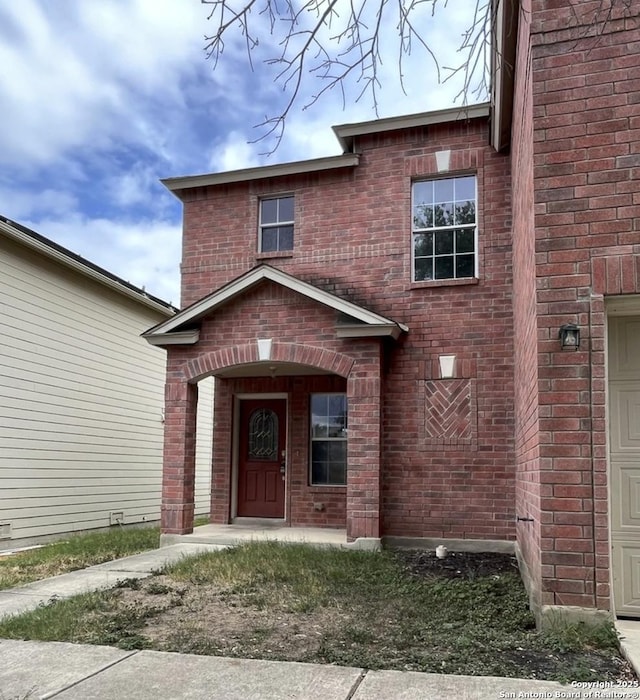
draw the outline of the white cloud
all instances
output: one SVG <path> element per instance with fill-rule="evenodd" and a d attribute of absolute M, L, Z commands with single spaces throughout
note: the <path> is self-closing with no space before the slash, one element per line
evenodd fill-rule
<path fill-rule="evenodd" d="M 179 266 L 181 255 L 181 231 L 179 225 L 163 220 L 127 220 L 87 219 L 77 213 L 63 217 L 22 221 L 21 223 L 79 255 L 139 287 L 145 287 L 149 293 L 176 304 L 179 300 Z"/>
<path fill-rule="evenodd" d="M 221 143 L 215 146 L 211 153 L 208 166 L 212 172 L 219 172 L 254 167 L 261 165 L 261 160 L 256 151 L 255 145 L 248 142 L 245 134 L 233 130 Z"/>
<path fill-rule="evenodd" d="M 254 13 L 260 44 L 254 56 L 255 73 L 250 71 L 241 35 L 229 39 L 217 69 L 204 59 L 204 36 L 215 28 L 205 20 L 211 8 L 197 0 L 67 0 L 24 0 L 0 3 L 0 103 L 3 109 L 0 143 L 0 212 L 26 225 L 152 293 L 177 303 L 180 254 L 180 203 L 160 187 L 158 178 L 226 170 L 333 155 L 341 150 L 330 128 L 334 124 L 374 119 L 376 115 L 367 96 L 355 104 L 359 83 L 349 82 L 346 110 L 338 89 L 330 92 L 308 110 L 302 109 L 317 89 L 313 77 L 307 76 L 298 102 L 290 112 L 283 140 L 272 157 L 263 155 L 274 146 L 273 140 L 252 142 L 266 131 L 254 127 L 268 116 L 276 116 L 288 99 L 274 79 L 278 69 L 262 62 L 279 51 L 265 16 Z M 380 69 L 379 117 L 450 107 L 460 84 L 437 85 L 432 64 L 426 54 L 415 51 L 405 64 L 408 94 L 403 96 L 398 77 L 396 29 L 390 24 L 383 28 L 381 49 L 386 57 Z M 467 23 L 468 3 L 440 3 L 434 21 L 425 10 L 424 35 L 445 66 L 457 63 L 455 50 Z"/>
<path fill-rule="evenodd" d="M 0 71 L 0 95 L 3 106 L 3 128 L 0 132 L 0 161 L 23 168 L 46 164 L 87 143 L 94 149 L 104 149 L 123 142 L 141 142 L 158 151 L 166 116 L 158 105 L 185 108 L 181 87 L 182 81 L 209 78 L 214 85 L 213 75 L 202 59 L 201 41 L 205 12 L 197 1 L 175 3 L 171 0 L 103 0 L 99 3 L 67 1 L 63 7 L 36 0 L 23 0 L 19 3 L 4 3 L 0 8 L 0 64 L 11 69 Z"/>
<path fill-rule="evenodd" d="M 6 203 L 1 213 L 19 222 L 37 215 L 50 214 L 65 216 L 68 212 L 77 210 L 79 201 L 76 195 L 69 191 L 54 189 L 44 189 L 37 192 L 24 188 L 20 189 L 0 187 L 0 202 Z"/>
<path fill-rule="evenodd" d="M 6 33 L 10 23 L 1 23 L 5 27 L 0 32 L 4 40 L 0 42 L 0 64 L 11 69 L 0 71 L 0 91 L 3 107 L 3 128 L 0 132 L 0 155 L 2 162 L 22 167 L 34 162 L 45 162 L 53 158 L 66 148 L 79 145 L 90 137 L 93 144 L 98 145 L 105 133 L 95 129 L 94 119 L 85 119 L 88 103 L 94 103 L 96 116 L 105 115 L 118 101 L 118 93 L 114 86 L 95 82 L 86 66 L 74 54 L 73 49 L 57 36 L 36 3 L 28 0 L 19 6 L 13 3 L 3 5 L 1 13 L 14 12 L 11 18 L 20 31 L 9 38 Z"/>
<path fill-rule="evenodd" d="M 158 177 L 156 171 L 149 165 L 138 161 L 131 166 L 117 173 L 112 177 L 108 178 L 105 184 L 106 193 L 117 206 L 124 208 L 142 204 L 148 204 L 154 195 L 153 191 L 157 184 Z"/>

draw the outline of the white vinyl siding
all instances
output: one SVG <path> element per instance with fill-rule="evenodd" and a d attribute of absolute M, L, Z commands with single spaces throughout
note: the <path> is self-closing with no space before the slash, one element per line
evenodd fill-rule
<path fill-rule="evenodd" d="M 197 429 L 196 452 L 195 508 L 195 515 L 208 515 L 210 511 L 211 493 L 213 420 L 213 404 L 214 378 L 209 377 L 199 381 L 198 386 Z"/>
<path fill-rule="evenodd" d="M 11 523 L 11 539 L 46 536 L 108 526 L 112 512 L 123 512 L 125 524 L 158 520 L 160 515 L 164 388 L 166 351 L 149 345 L 140 334 L 166 317 L 41 255 L 0 237 L 0 523 Z"/>

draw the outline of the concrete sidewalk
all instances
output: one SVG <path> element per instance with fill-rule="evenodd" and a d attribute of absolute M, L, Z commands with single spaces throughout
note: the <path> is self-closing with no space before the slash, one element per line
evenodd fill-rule
<path fill-rule="evenodd" d="M 113 648 L 53 642 L 46 643 L 0 640 L 0 699 L 5 700 L 32 700 L 50 698 L 65 700 L 392 700 L 492 700 L 534 692 L 538 695 L 528 697 L 564 697 L 555 694 L 577 689 L 550 682 L 482 677 L 472 677 L 393 671 L 365 671 L 361 669 L 336 666 L 199 656 L 151 651 L 128 652 Z"/>
<path fill-rule="evenodd" d="M 552 682 L 486 677 L 474 677 L 394 671 L 366 671 L 362 669 L 324 665 L 201 656 L 151 651 L 124 651 L 116 648 L 53 642 L 0 640 L 0 700 L 37 700 L 48 698 L 67 700 L 439 700 L 496 700 L 500 698 L 539 697 L 545 698 L 640 697 L 638 689 L 565 686 Z M 0 618 L 29 610 L 56 598 L 67 598 L 79 593 L 113 586 L 120 579 L 146 577 L 167 563 L 201 552 L 226 547 L 220 544 L 184 543 L 143 553 L 5 591 L 0 591 Z M 625 634 L 633 636 L 633 629 L 627 629 Z"/>

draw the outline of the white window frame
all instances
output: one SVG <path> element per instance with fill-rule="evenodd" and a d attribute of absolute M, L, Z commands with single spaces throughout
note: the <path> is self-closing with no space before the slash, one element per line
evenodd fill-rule
<path fill-rule="evenodd" d="M 348 447 L 348 400 L 346 392 L 314 392 L 309 394 L 309 416 L 308 420 L 309 428 L 309 443 L 308 482 L 310 486 L 315 487 L 329 488 L 340 487 L 344 488 L 347 483 L 347 470 L 348 466 L 347 459 L 347 451 L 345 451 L 345 478 L 343 483 L 315 483 L 313 480 L 313 442 L 343 442 Z M 346 412 L 346 426 L 343 437 L 313 437 L 312 408 L 312 401 L 314 396 L 340 396 L 344 397 Z"/>
<path fill-rule="evenodd" d="M 476 172 L 460 173 L 443 177 L 426 177 L 412 180 L 411 185 L 411 279 L 415 284 L 428 283 L 432 284 L 445 283 L 454 280 L 462 280 L 477 279 L 479 275 L 479 252 L 478 191 L 478 177 Z M 475 205 L 475 223 L 449 226 L 434 226 L 423 228 L 415 228 L 414 223 L 414 217 L 415 203 L 414 199 L 415 185 L 424 182 L 433 182 L 437 180 L 454 180 L 473 176 L 475 183 L 474 199 Z M 447 257 L 453 255 L 454 263 L 454 276 L 445 278 L 435 278 L 428 280 L 416 280 L 415 238 L 417 234 L 426 233 L 436 233 L 440 231 L 467 229 L 474 228 L 474 268 L 473 277 L 455 277 L 455 260 L 457 255 L 470 254 L 468 253 L 455 253 L 455 234 L 454 238 L 454 252 L 439 255 L 430 256 L 435 263 L 436 257 Z"/>
<path fill-rule="evenodd" d="M 283 194 L 264 196 L 259 198 L 259 208 L 258 251 L 263 254 L 263 232 L 266 230 L 283 226 L 291 226 L 293 230 L 293 236 L 295 236 L 295 195 L 292 193 L 281 193 Z M 262 217 L 263 203 L 267 201 L 287 199 L 289 198 L 293 199 L 293 208 L 294 218 L 291 220 L 277 220 L 276 222 L 262 223 Z M 294 244 L 294 239 L 290 248 L 283 249 L 279 247 L 272 251 L 266 251 L 267 253 L 292 252 Z"/>

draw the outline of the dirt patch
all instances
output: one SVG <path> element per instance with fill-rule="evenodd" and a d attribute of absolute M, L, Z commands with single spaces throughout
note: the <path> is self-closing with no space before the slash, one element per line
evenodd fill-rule
<path fill-rule="evenodd" d="M 515 556 L 499 553 L 449 552 L 446 557 L 442 558 L 435 556 L 434 552 L 410 550 L 399 550 L 398 557 L 409 573 L 414 576 L 456 579 L 470 579 L 487 576 L 504 574 L 508 572 L 518 571 L 518 565 Z"/>
<path fill-rule="evenodd" d="M 238 578 L 214 585 L 198 574 L 191 580 L 164 575 L 125 582 L 110 594 L 110 601 L 98 615 L 109 616 L 108 624 L 92 642 L 188 653 L 359 666 L 374 669 L 388 669 L 559 680 L 634 680 L 633 672 L 611 644 L 546 638 L 536 632 L 522 589 L 515 557 L 505 554 L 452 552 L 441 560 L 432 551 L 395 551 L 382 579 L 368 567 L 346 584 L 339 575 L 325 590 L 320 584 L 312 603 L 286 576 L 277 582 L 266 577 L 245 580 Z"/>
<path fill-rule="evenodd" d="M 119 592 L 120 606 L 154 610 L 153 614 L 146 619 L 142 632 L 154 648 L 179 652 L 280 659 L 285 658 L 292 661 L 304 661 L 316 658 L 326 633 L 350 622 L 350 615 L 333 607 L 319 609 L 312 612 L 293 612 L 282 606 L 263 607 L 255 594 L 237 593 L 209 584 L 177 584 L 168 576 L 157 576 L 142 582 L 137 590 L 122 588 Z"/>

